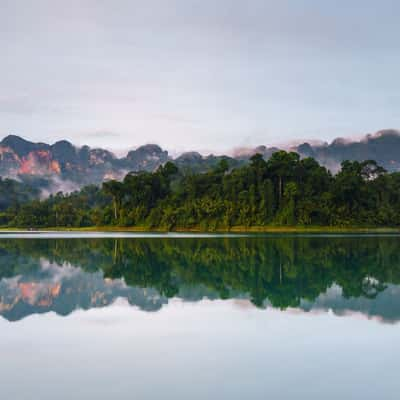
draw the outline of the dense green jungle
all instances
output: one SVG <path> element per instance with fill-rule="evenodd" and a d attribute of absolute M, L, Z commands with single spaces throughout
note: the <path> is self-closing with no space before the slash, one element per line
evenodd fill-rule
<path fill-rule="evenodd" d="M 34 191 L 16 182 L 5 179 L 0 182 L 0 224 L 4 227 L 14 227 L 35 229 L 54 228 L 138 227 L 144 230 L 196 230 L 211 231 L 238 228 L 244 230 L 254 227 L 284 226 L 365 227 L 398 227 L 400 223 L 400 172 L 389 173 L 374 161 L 344 161 L 338 173 L 333 174 L 312 158 L 301 158 L 297 153 L 277 151 L 266 162 L 259 153 L 251 158 L 249 164 L 234 168 L 223 158 L 216 167 L 205 173 L 182 172 L 170 161 L 153 172 L 129 172 L 122 181 L 111 180 L 103 183 L 102 187 L 90 186 L 68 194 L 60 192 L 45 199 L 36 198 Z"/>

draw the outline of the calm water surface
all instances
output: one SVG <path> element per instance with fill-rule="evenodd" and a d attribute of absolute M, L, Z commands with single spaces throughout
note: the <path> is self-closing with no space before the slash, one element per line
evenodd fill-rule
<path fill-rule="evenodd" d="M 0 235 L 0 397 L 9 400 L 55 399 L 293 399 L 399 399 L 400 387 L 400 236 L 309 235 L 241 236 L 183 235 L 98 235 L 66 234 L 29 235 Z"/>

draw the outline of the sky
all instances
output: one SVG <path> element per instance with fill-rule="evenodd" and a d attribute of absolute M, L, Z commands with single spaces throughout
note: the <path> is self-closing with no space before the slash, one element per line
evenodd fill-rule
<path fill-rule="evenodd" d="M 399 25 L 400 1 L 340 0 L 335 1 L 305 0 L 217 0 L 68 0 L 0 0 L 0 137 L 15 133 L 33 141 L 53 142 L 64 138 L 76 144 L 123 150 L 147 143 L 157 143 L 171 151 L 198 150 L 221 152 L 235 147 L 278 144 L 313 139 L 329 141 L 337 137 L 356 137 L 382 129 L 400 127 Z"/>

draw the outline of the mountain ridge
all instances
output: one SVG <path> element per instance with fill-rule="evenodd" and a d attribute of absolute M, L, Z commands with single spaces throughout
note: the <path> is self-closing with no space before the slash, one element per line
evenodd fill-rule
<path fill-rule="evenodd" d="M 7 135 L 0 143 L 0 176 L 22 180 L 43 179 L 58 189 L 56 182 L 62 190 L 62 182 L 72 183 L 78 187 L 89 184 L 98 184 L 109 179 L 121 179 L 130 171 L 153 171 L 168 161 L 173 161 L 182 171 L 204 172 L 216 166 L 221 159 L 226 159 L 231 167 L 239 166 L 248 161 L 250 157 L 256 153 L 261 153 L 266 160 L 274 153 L 282 149 L 298 152 L 302 157 L 312 157 L 333 172 L 338 170 L 342 161 L 347 160 L 354 160 L 361 161 L 369 159 L 373 159 L 389 171 L 400 171 L 400 132 L 393 129 L 386 129 L 365 136 L 359 140 L 349 140 L 342 138 L 336 138 L 331 143 L 313 144 L 307 141 L 295 146 L 269 147 L 262 145 L 255 147 L 238 150 L 226 155 L 203 155 L 195 151 L 189 151 L 173 157 L 164 149 L 157 144 L 145 144 L 127 152 L 125 156 L 117 157 L 112 151 L 101 148 L 92 148 L 86 145 L 79 147 L 66 140 L 60 140 L 52 144 L 40 142 L 35 143 L 16 135 Z"/>

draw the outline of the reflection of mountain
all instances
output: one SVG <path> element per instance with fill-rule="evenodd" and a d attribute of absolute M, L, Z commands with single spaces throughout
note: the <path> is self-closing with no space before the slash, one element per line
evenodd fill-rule
<path fill-rule="evenodd" d="M 302 300 L 300 308 L 305 311 L 327 311 L 332 310 L 334 314 L 341 316 L 355 313 L 359 313 L 371 318 L 376 318 L 388 322 L 397 322 L 400 318 L 400 286 L 396 285 L 389 285 L 373 299 L 363 297 L 344 299 L 340 287 L 334 286 L 326 292 L 313 301 Z"/>
<path fill-rule="evenodd" d="M 129 287 L 121 280 L 104 279 L 101 271 L 89 273 L 78 268 L 45 263 L 41 262 L 36 272 L 0 280 L 0 313 L 8 320 L 15 321 L 29 315 L 53 311 L 61 315 L 67 315 L 76 309 L 87 309 L 107 306 L 120 297 L 126 298 L 130 304 L 135 305 L 146 311 L 154 311 L 160 309 L 167 299 L 159 296 L 158 291 L 151 289 L 133 288 Z"/>
<path fill-rule="evenodd" d="M 188 301 L 196 301 L 206 297 L 212 299 L 247 298 L 257 307 L 298 308 L 306 311 L 331 309 L 338 315 L 355 312 L 387 321 L 398 321 L 400 316 L 400 256 L 397 237 L 282 237 L 264 237 L 255 236 L 244 238 L 184 238 L 100 239 L 0 240 L 0 314 L 13 322 L 31 314 L 53 311 L 64 316 L 78 308 L 86 309 L 107 306 L 120 297 L 146 311 L 159 310 L 172 296 Z"/>

